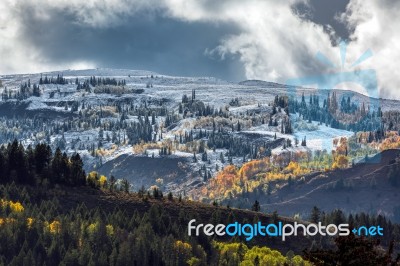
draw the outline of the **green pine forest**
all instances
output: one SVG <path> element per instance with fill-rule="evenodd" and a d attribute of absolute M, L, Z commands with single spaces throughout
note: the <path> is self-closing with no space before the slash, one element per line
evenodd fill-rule
<path fill-rule="evenodd" d="M 84 172 L 82 160 L 78 154 L 69 157 L 58 149 L 53 152 L 47 144 L 26 147 L 15 141 L 0 147 L 0 265 L 265 265 L 397 265 L 398 261 L 396 244 L 400 238 L 400 227 L 381 216 L 374 217 L 364 214 L 346 216 L 339 210 L 329 213 L 323 213 L 315 207 L 308 222 L 336 223 L 347 222 L 354 226 L 361 224 L 378 224 L 384 227 L 386 234 L 382 239 L 370 239 L 351 236 L 333 239 L 329 238 L 308 238 L 304 237 L 290 238 L 284 243 L 279 239 L 265 238 L 256 238 L 248 242 L 241 238 L 223 238 L 200 236 L 196 237 L 187 235 L 187 225 L 189 220 L 194 219 L 204 223 L 257 222 L 293 222 L 293 219 L 282 217 L 277 213 L 263 213 L 255 202 L 252 210 L 242 210 L 216 204 L 212 205 L 185 200 L 178 195 L 164 195 L 159 190 L 130 192 L 128 181 L 117 182 L 113 177 L 108 178 L 91 171 L 88 175 Z"/>

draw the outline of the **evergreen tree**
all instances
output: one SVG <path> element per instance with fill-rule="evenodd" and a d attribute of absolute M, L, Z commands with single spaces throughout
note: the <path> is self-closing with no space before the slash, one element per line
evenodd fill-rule
<path fill-rule="evenodd" d="M 252 207 L 252 211 L 259 212 L 261 208 L 260 209 L 260 205 L 258 201 L 256 199 Z"/>
<path fill-rule="evenodd" d="M 319 209 L 315 206 L 314 206 L 311 213 L 310 220 L 313 223 L 318 223 L 320 221 L 320 217 L 321 213 Z"/>

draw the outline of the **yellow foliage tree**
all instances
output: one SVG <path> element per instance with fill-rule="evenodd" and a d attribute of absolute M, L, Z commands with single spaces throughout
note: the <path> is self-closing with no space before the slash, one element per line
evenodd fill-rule
<path fill-rule="evenodd" d="M 3 209 L 7 207 L 9 207 L 13 213 L 20 213 L 24 211 L 24 208 L 22 204 L 18 201 L 15 202 L 6 200 L 5 199 L 1 199 L 0 201 L 0 205 Z"/>
<path fill-rule="evenodd" d="M 332 166 L 333 169 L 337 169 L 338 168 L 343 169 L 348 167 L 349 161 L 348 157 L 343 155 L 339 155 L 335 157 Z"/>
<path fill-rule="evenodd" d="M 226 198 L 233 197 L 245 191 L 251 192 L 256 188 L 269 180 L 286 179 L 290 176 L 295 177 L 309 173 L 313 170 L 308 167 L 302 165 L 295 161 L 290 161 L 287 154 L 283 154 L 282 158 L 277 155 L 273 158 L 274 163 L 272 163 L 270 158 L 266 157 L 262 159 L 250 161 L 244 164 L 238 169 L 233 165 L 226 166 L 222 171 L 218 172 L 215 178 L 209 180 L 208 188 L 200 190 L 202 194 L 212 199 L 219 198 Z M 308 153 L 299 154 L 298 158 L 306 158 L 308 162 Z M 287 165 L 283 170 L 275 164 L 282 165 L 287 161 Z M 283 159 L 280 161 L 277 159 Z"/>
<path fill-rule="evenodd" d="M 178 240 L 177 240 L 174 245 L 175 253 L 177 257 L 177 261 L 179 265 L 182 265 L 188 262 L 191 257 L 192 247 L 189 243 Z"/>
<path fill-rule="evenodd" d="M 27 225 L 28 229 L 31 229 L 33 225 L 34 221 L 34 219 L 30 217 L 28 217 L 27 220 Z"/>
<path fill-rule="evenodd" d="M 4 208 L 8 206 L 9 202 L 7 200 L 3 199 L 1 199 L 0 202 L 1 207 Z"/>
<path fill-rule="evenodd" d="M 55 220 L 53 222 L 48 225 L 48 229 L 50 233 L 55 234 L 56 234 L 60 233 L 61 229 L 61 223 L 59 221 Z"/>
<path fill-rule="evenodd" d="M 381 151 L 391 149 L 395 149 L 400 148 L 400 136 L 399 136 L 397 131 L 390 131 L 386 133 L 385 138 L 379 146 L 379 148 Z"/>
<path fill-rule="evenodd" d="M 95 171 L 91 171 L 88 175 L 87 180 L 88 178 L 88 181 L 95 183 L 99 180 L 99 176 L 97 172 Z"/>
<path fill-rule="evenodd" d="M 99 183 L 102 188 L 106 187 L 107 183 L 107 177 L 103 175 L 101 175 L 99 181 Z"/>
<path fill-rule="evenodd" d="M 107 226 L 106 224 L 106 229 L 107 235 L 111 236 L 114 235 L 114 227 L 112 225 L 108 224 Z"/>
<path fill-rule="evenodd" d="M 281 265 L 304 266 L 311 266 L 312 264 L 307 261 L 303 260 L 300 256 L 286 257 L 282 255 L 279 251 L 271 249 L 267 247 L 258 247 L 256 246 L 250 249 L 246 245 L 238 243 L 222 243 L 214 242 L 214 246 L 215 246 L 219 253 L 219 258 L 218 265 L 242 265 L 240 266 L 249 265 L 249 266 L 256 265 Z"/>
<path fill-rule="evenodd" d="M 15 213 L 20 213 L 24 211 L 24 208 L 21 203 L 17 201 L 18 202 L 14 202 L 10 201 L 9 204 L 11 211 Z"/>
<path fill-rule="evenodd" d="M 97 222 L 95 223 L 90 224 L 87 228 L 87 231 L 90 235 L 95 233 L 97 231 L 98 227 L 98 223 Z"/>
<path fill-rule="evenodd" d="M 258 173 L 267 171 L 270 165 L 270 161 L 269 157 L 267 157 L 260 160 L 256 160 L 248 162 L 243 165 L 239 171 L 239 175 L 243 180 L 247 180 L 258 174 Z"/>

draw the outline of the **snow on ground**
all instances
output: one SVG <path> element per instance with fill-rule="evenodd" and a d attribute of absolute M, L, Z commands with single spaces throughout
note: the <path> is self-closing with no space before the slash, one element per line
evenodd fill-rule
<path fill-rule="evenodd" d="M 333 140 L 337 138 L 344 137 L 351 137 L 354 133 L 354 132 L 338 129 L 331 128 L 324 125 L 319 125 L 317 130 L 311 131 L 298 131 L 294 132 L 294 136 L 300 141 L 306 137 L 307 147 L 313 150 L 324 150 L 331 151 L 333 148 Z"/>
<path fill-rule="evenodd" d="M 331 151 L 333 148 L 333 140 L 337 138 L 344 137 L 351 137 L 354 133 L 354 132 L 338 129 L 331 128 L 324 125 L 319 125 L 314 121 L 312 122 L 318 129 L 310 131 L 305 130 L 295 131 L 293 135 L 289 134 L 283 134 L 274 130 L 274 127 L 270 127 L 267 125 L 263 125 L 256 127 L 254 127 L 246 131 L 241 131 L 243 132 L 260 134 L 270 138 L 276 134 L 277 138 L 281 138 L 290 139 L 293 146 L 295 146 L 295 137 L 299 141 L 298 147 L 289 148 L 286 150 L 294 150 L 298 151 L 306 149 L 301 146 L 301 141 L 306 137 L 307 149 L 315 151 L 316 150 L 324 150 Z M 272 153 L 277 154 L 282 153 L 282 149 L 283 148 L 279 147 L 272 150 Z"/>
<path fill-rule="evenodd" d="M 131 102 L 138 105 L 150 100 L 163 100 L 168 107 L 176 110 L 184 93 L 190 98 L 192 90 L 196 90 L 196 98 L 216 108 L 227 106 L 232 114 L 239 115 L 254 111 L 265 113 L 271 113 L 272 108 L 271 104 L 276 95 L 286 95 L 293 92 L 294 88 L 274 83 L 259 81 L 251 81 L 238 83 L 233 83 L 210 77 L 175 77 L 156 73 L 151 71 L 115 69 L 90 69 L 86 70 L 70 70 L 37 74 L 13 75 L 0 76 L 4 87 L 0 89 L 1 93 L 6 85 L 11 90 L 18 90 L 19 86 L 30 79 L 32 84 L 38 83 L 41 76 L 51 78 L 60 74 L 70 82 L 66 85 L 40 85 L 42 96 L 29 98 L 23 101 L 28 104 L 28 110 L 52 110 L 60 112 L 71 112 L 71 105 L 65 111 L 65 104 L 76 101 L 91 105 L 97 108 L 99 104 L 110 105 L 118 101 Z M 335 138 L 352 136 L 354 133 L 344 130 L 335 129 L 313 122 L 309 124 L 304 121 L 293 122 L 294 135 L 279 133 L 280 127 L 272 127 L 265 124 L 251 128 L 241 133 L 254 133 L 264 135 L 266 140 L 271 140 L 274 136 L 291 140 L 293 146 L 295 146 L 295 137 L 299 142 L 298 147 L 292 147 L 285 150 L 301 151 L 325 149 L 329 151 L 333 148 L 332 142 Z M 121 95 L 99 94 L 76 90 L 75 80 L 76 76 L 81 83 L 92 76 L 115 78 L 119 80 L 126 79 L 127 89 L 144 89 L 143 94 L 125 94 Z M 99 130 L 88 130 L 80 132 L 65 132 L 64 136 L 69 152 L 79 151 L 87 164 L 96 166 L 99 160 L 91 155 L 90 148 L 93 144 L 97 148 Z M 198 171 L 203 165 L 213 173 L 227 165 L 228 157 L 223 165 L 219 159 L 221 153 L 226 154 L 226 150 L 221 149 L 215 151 L 209 150 L 207 151 L 210 162 L 201 162 L 201 154 L 197 154 L 198 162 L 190 164 L 194 171 Z M 131 145 L 114 146 L 110 143 L 104 142 L 103 147 L 106 151 L 101 160 L 102 164 L 123 154 L 134 154 L 133 150 Z M 164 140 L 173 138 L 178 134 L 193 128 L 196 122 L 196 118 L 185 118 L 177 123 L 173 129 L 163 133 Z M 384 110 L 391 109 L 399 109 L 399 101 L 381 100 L 380 103 Z M 178 151 L 172 156 L 191 158 L 194 154 Z M 230 101 L 237 97 L 241 106 L 229 106 Z M 154 155 L 159 156 L 158 149 L 148 151 L 148 156 Z M 51 137 L 52 142 L 60 140 L 63 136 L 59 134 Z M 233 158 L 234 163 L 240 165 L 244 158 Z M 274 154 L 283 152 L 281 147 L 272 150 Z M 306 137 L 307 147 L 303 147 L 299 144 Z M 136 121 L 137 117 L 129 116 L 128 121 Z M 117 121 L 118 117 L 101 119 Z M 79 143 L 72 148 L 70 143 L 76 143 L 79 138 Z M 111 132 L 104 131 L 104 136 L 111 135 Z M 361 100 L 367 96 L 356 95 Z M 157 123 L 166 118 L 158 117 Z M 303 89 L 309 94 L 315 91 Z M 328 93 L 322 91 L 320 95 Z"/>
<path fill-rule="evenodd" d="M 256 111 L 266 113 L 271 113 L 272 109 L 272 106 L 270 106 L 267 104 L 247 104 L 242 106 L 236 107 L 230 107 L 229 110 L 232 113 L 236 115 L 241 114 L 246 114 L 247 111 Z M 239 100 L 241 103 L 243 102 L 239 99 Z"/>
<path fill-rule="evenodd" d="M 39 100 L 32 100 L 35 97 L 31 97 L 31 101 L 30 102 L 28 108 L 27 106 L 27 110 L 46 109 L 51 109 L 50 107 L 41 101 Z"/>
<path fill-rule="evenodd" d="M 122 146 L 118 146 L 116 150 L 115 149 L 112 153 L 106 154 L 106 155 L 102 157 L 102 162 L 104 163 L 114 159 L 115 158 L 119 157 L 121 155 L 133 155 L 134 153 L 131 145 L 124 145 Z"/>
<path fill-rule="evenodd" d="M 19 87 L 20 84 L 25 82 L 30 78 L 32 83 L 38 83 L 40 76 L 56 77 L 59 73 L 74 83 L 65 86 L 49 85 L 42 85 L 46 92 L 42 99 L 49 101 L 53 101 L 53 99 L 49 99 L 49 92 L 59 89 L 61 95 L 55 95 L 55 101 L 62 99 L 71 101 L 76 97 L 83 97 L 88 101 L 103 101 L 113 99 L 118 99 L 121 97 L 109 95 L 100 95 L 92 93 L 88 93 L 76 92 L 75 78 L 78 77 L 80 80 L 87 79 L 91 76 L 102 77 L 113 77 L 126 80 L 128 88 L 140 88 L 145 89 L 144 94 L 135 96 L 139 102 L 145 97 L 173 98 L 176 103 L 180 101 L 185 92 L 189 97 L 192 90 L 196 88 L 196 98 L 201 100 L 218 108 L 228 104 L 232 99 L 237 98 L 248 107 L 230 108 L 236 112 L 239 112 L 251 106 L 248 105 L 266 104 L 272 101 L 276 95 L 281 95 L 288 94 L 288 90 L 292 89 L 279 84 L 264 82 L 242 82 L 239 84 L 225 81 L 211 77 L 176 77 L 164 75 L 149 71 L 137 70 L 111 69 L 101 68 L 99 69 L 77 70 L 70 70 L 44 73 L 40 74 L 12 75 L 2 76 L 3 84 L 10 89 Z M 381 100 L 380 104 L 384 110 L 398 108 L 398 102 L 389 100 Z M 146 88 L 147 83 L 151 83 L 153 87 Z M 358 96 L 360 99 L 366 96 Z M 263 86 L 264 83 L 269 86 Z"/>

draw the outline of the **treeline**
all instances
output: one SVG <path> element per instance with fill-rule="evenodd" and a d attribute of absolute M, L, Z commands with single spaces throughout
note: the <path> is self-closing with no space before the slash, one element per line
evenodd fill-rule
<path fill-rule="evenodd" d="M 108 78 L 110 77 L 102 78 L 99 77 L 97 79 L 95 76 L 91 76 L 89 80 L 88 80 L 90 85 L 94 87 L 101 85 L 109 85 L 120 86 L 124 86 L 126 85 L 126 81 L 125 79 L 121 80 L 117 80 L 116 78 Z M 77 77 L 75 83 L 77 86 L 79 83 L 79 81 Z"/>
<path fill-rule="evenodd" d="M 53 84 L 64 85 L 68 84 L 68 80 L 67 79 L 63 77 L 63 75 L 58 74 L 56 78 L 53 77 L 49 78 L 48 79 L 47 74 L 43 80 L 42 74 L 39 80 L 39 84 L 41 85 L 46 84 Z"/>
<path fill-rule="evenodd" d="M 209 135 L 207 144 L 209 148 L 214 149 L 219 149 L 223 148 L 228 150 L 228 156 L 241 156 L 253 159 L 271 156 L 271 149 L 276 147 L 273 142 L 269 143 L 265 141 L 261 143 L 257 143 L 252 141 L 246 140 L 246 138 L 231 134 L 221 131 L 213 132 Z"/>
<path fill-rule="evenodd" d="M 21 84 L 18 90 L 11 90 L 6 87 L 4 89 L 2 93 L 1 94 L 1 99 L 4 101 L 11 99 L 23 100 L 28 98 L 32 96 L 40 97 L 41 93 L 39 85 L 35 84 L 31 84 L 30 80 L 27 80 L 29 81 L 22 84 Z"/>
<path fill-rule="evenodd" d="M 78 153 L 69 157 L 64 153 L 58 148 L 53 155 L 51 147 L 45 144 L 39 144 L 34 147 L 29 146 L 25 149 L 23 145 L 15 140 L 6 146 L 2 145 L 0 148 L 0 183 L 4 184 L 10 182 L 14 182 L 18 184 L 23 184 L 49 186 L 59 184 L 74 186 L 84 185 L 86 182 L 86 176 L 83 167 L 83 163 Z"/>
<path fill-rule="evenodd" d="M 126 81 L 125 79 L 121 80 L 117 80 L 116 78 L 112 78 L 106 77 L 108 78 L 103 78 L 92 76 L 88 79 L 86 79 L 82 82 L 79 81 L 79 78 L 76 78 L 75 81 L 76 89 L 79 90 L 84 90 L 90 92 L 91 92 L 91 87 L 101 86 L 108 85 L 122 87 L 120 91 L 117 92 L 120 93 L 126 85 Z M 111 88 L 106 89 L 102 88 L 104 89 L 102 90 L 97 89 L 97 93 L 111 93 L 116 92 L 118 91 L 114 88 L 115 89 L 109 89 Z"/>
<path fill-rule="evenodd" d="M 341 97 L 340 104 L 336 92 L 332 92 L 332 94 L 329 93 L 326 100 L 325 98 L 321 104 L 320 101 L 319 96 L 310 94 L 308 102 L 303 94 L 300 102 L 294 97 L 289 97 L 288 100 L 287 107 L 288 113 L 297 113 L 305 120 L 309 122 L 314 121 L 324 124 L 333 128 L 349 130 L 354 132 L 363 131 L 378 131 L 383 132 L 386 126 L 382 123 L 383 112 L 379 106 L 376 110 L 371 109 L 363 103 L 359 105 L 351 101 L 350 97 Z M 286 107 L 284 103 L 280 102 L 282 104 Z"/>

